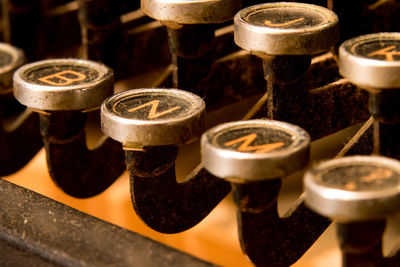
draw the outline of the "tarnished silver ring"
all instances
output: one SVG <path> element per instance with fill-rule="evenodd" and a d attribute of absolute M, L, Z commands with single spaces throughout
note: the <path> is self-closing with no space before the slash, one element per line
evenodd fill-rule
<path fill-rule="evenodd" d="M 113 94 L 114 89 L 113 84 L 114 80 L 113 71 L 105 65 L 93 61 L 77 59 L 49 59 L 28 64 L 21 67 L 14 74 L 14 95 L 19 102 L 31 108 L 39 110 L 88 110 L 100 107 L 101 103 L 108 97 Z"/>
<path fill-rule="evenodd" d="M 13 75 L 14 71 L 22 65 L 25 61 L 25 56 L 22 50 L 8 44 L 4 43 L 0 43 L 0 94 L 7 93 L 12 91 L 13 81 Z"/>
<path fill-rule="evenodd" d="M 101 106 L 101 122 L 103 132 L 115 140 L 121 142 L 126 149 L 148 146 L 171 145 L 182 145 L 190 142 L 198 138 L 203 133 L 205 125 L 205 104 L 201 97 L 186 91 L 175 89 L 134 89 L 117 94 L 107 99 Z"/>
<path fill-rule="evenodd" d="M 400 88 L 400 33 L 374 33 L 353 38 L 344 42 L 339 49 L 339 68 L 340 74 L 351 82 L 362 88 L 369 89 L 387 89 Z"/>
<path fill-rule="evenodd" d="M 400 162 L 396 160 L 379 156 L 351 156 L 332 160 L 324 162 L 313 168 L 305 174 L 304 183 L 306 195 L 305 204 L 321 215 L 341 221 L 359 221 L 382 218 L 400 211 Z"/>
<path fill-rule="evenodd" d="M 201 145 L 202 161 L 205 168 L 214 175 L 221 178 L 236 182 L 250 182 L 282 177 L 292 173 L 303 168 L 308 164 L 309 158 L 309 154 L 310 138 L 307 132 L 297 126 L 284 122 L 269 120 L 250 120 L 246 121 L 231 122 L 219 125 L 205 132 L 201 139 Z"/>
<path fill-rule="evenodd" d="M 336 43 L 339 39 L 338 28 L 338 18 L 336 14 L 329 9 L 316 5 L 299 3 L 280 2 L 276 3 L 266 3 L 248 7 L 238 12 L 234 19 L 234 38 L 235 42 L 238 46 L 255 54 L 282 55 L 311 55 L 326 51 Z"/>
<path fill-rule="evenodd" d="M 160 0 L 141 0 L 141 10 L 149 16 L 157 20 L 165 22 L 172 22 L 180 24 L 208 24 L 221 23 L 232 19 L 236 13 L 241 7 L 241 0 Z"/>

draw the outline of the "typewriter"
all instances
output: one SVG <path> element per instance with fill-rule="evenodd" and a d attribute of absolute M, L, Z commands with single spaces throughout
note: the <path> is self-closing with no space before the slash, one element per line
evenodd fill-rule
<path fill-rule="evenodd" d="M 400 266 L 399 242 L 400 164 L 399 132 L 400 128 L 400 33 L 398 20 L 400 4 L 397 0 L 328 0 L 273 2 L 250 0 L 115 0 L 2 0 L 1 5 L 0 82 L 0 114 L 2 123 L 0 141 L 0 266 L 319 266 L 329 264 L 339 266 Z"/>

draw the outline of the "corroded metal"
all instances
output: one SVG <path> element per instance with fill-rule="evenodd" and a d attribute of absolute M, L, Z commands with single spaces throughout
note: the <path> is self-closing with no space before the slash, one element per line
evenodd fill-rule
<path fill-rule="evenodd" d="M 87 198 L 99 194 L 109 187 L 122 173 L 126 169 L 124 163 L 124 153 L 119 143 L 107 138 L 102 140 L 93 150 L 87 149 L 85 128 L 86 122 L 86 114 L 79 111 L 54 111 L 47 114 L 40 114 L 40 127 L 46 151 L 48 169 L 52 178 L 59 187 L 65 192 L 70 195 L 81 198 Z"/>
<path fill-rule="evenodd" d="M 173 77 L 173 86 L 176 88 L 184 89 L 202 96 L 204 93 L 198 90 L 198 83 L 209 73 L 213 60 L 210 53 L 214 36 L 214 25 L 184 25 L 177 29 L 168 27 L 168 36 L 169 44 L 172 56 L 172 62 L 174 66 Z"/>
<path fill-rule="evenodd" d="M 291 76 L 286 76 L 286 72 L 282 71 L 283 76 L 279 77 L 280 81 L 275 81 L 271 80 L 267 77 L 270 81 L 267 86 L 269 98 L 265 104 L 254 117 L 260 117 L 267 116 L 268 118 L 286 121 L 300 126 L 308 131 L 313 139 L 317 139 L 339 130 L 363 121 L 369 117 L 368 108 L 368 94 L 345 80 L 340 81 L 336 78 L 331 82 L 323 86 L 319 87 L 314 84 L 310 83 L 311 79 L 316 73 L 318 67 L 314 65 L 314 68 L 299 76 L 301 77 L 294 80 Z M 331 73 L 324 76 L 324 72 L 322 72 L 320 78 L 312 80 L 315 82 L 324 77 L 329 81 L 331 75 L 337 74 L 337 69 L 333 68 Z M 286 64 L 295 64 L 289 58 Z"/>
<path fill-rule="evenodd" d="M 91 60 L 100 61 L 112 68 L 116 68 L 117 64 L 119 48 L 122 40 L 122 26 L 120 17 L 122 14 L 122 3 L 119 1 L 114 1 L 102 0 L 98 1 L 86 0 L 79 0 L 79 14 L 82 36 L 82 42 L 84 49 L 84 53 L 86 58 Z"/>
<path fill-rule="evenodd" d="M 192 142 L 200 137 L 205 127 L 205 103 L 200 97 L 187 91 L 175 89 L 163 89 L 146 88 L 142 89 L 128 90 L 106 99 L 101 107 L 101 121 L 102 131 L 115 140 L 121 142 L 125 149 L 136 149 L 147 146 L 182 145 Z"/>
<path fill-rule="evenodd" d="M 17 171 L 26 165 L 36 154 L 43 147 L 39 127 L 39 120 L 38 115 L 28 110 L 26 110 L 13 98 L 11 94 L 0 96 L 0 167 L 0 175 L 2 176 L 9 175 Z"/>
<path fill-rule="evenodd" d="M 369 265 L 378 266 L 396 266 L 397 262 L 390 259 L 391 258 L 384 259 L 382 252 L 383 246 L 382 236 L 386 225 L 386 220 L 375 220 L 375 221 L 344 223 L 337 223 L 337 235 L 342 254 L 342 267 L 359 266 L 365 266 Z"/>
<path fill-rule="evenodd" d="M 177 182 L 175 174 L 175 161 L 178 151 L 177 147 L 171 146 L 166 146 L 162 147 L 150 147 L 145 151 L 125 151 L 126 164 L 130 175 L 130 186 L 132 202 L 136 212 L 143 221 L 154 230 L 165 233 L 177 233 L 188 229 L 196 225 L 210 213 L 214 208 L 230 191 L 230 187 L 229 183 L 217 178 L 209 173 L 204 169 L 200 167 L 196 169 L 181 183 Z"/>
<path fill-rule="evenodd" d="M 357 156 L 353 157 L 346 157 L 324 162 L 314 167 L 305 174 L 304 184 L 306 192 L 305 204 L 319 214 L 326 216 L 337 221 L 337 234 L 342 254 L 342 266 L 397 266 L 396 258 L 400 253 L 397 248 L 388 256 L 384 257 L 382 252 L 383 246 L 383 236 L 386 226 L 386 220 L 388 216 L 397 214 L 399 211 L 398 207 L 399 199 L 398 189 L 400 184 L 400 161 L 380 156 Z"/>
<path fill-rule="evenodd" d="M 234 192 L 234 199 L 238 207 L 238 216 L 239 238 L 243 252 L 247 255 L 256 266 L 288 266 L 296 262 L 309 248 L 330 224 L 329 220 L 309 210 L 303 203 L 302 199 L 297 200 L 292 206 L 284 217 L 280 217 L 277 210 L 277 199 L 281 184 L 280 179 L 266 181 L 248 184 L 232 184 Z"/>

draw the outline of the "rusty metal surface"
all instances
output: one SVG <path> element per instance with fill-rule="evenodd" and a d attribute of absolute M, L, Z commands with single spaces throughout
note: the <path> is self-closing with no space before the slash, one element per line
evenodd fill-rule
<path fill-rule="evenodd" d="M 126 168 L 124 162 L 124 154 L 121 144 L 109 138 L 99 144 L 92 150 L 87 149 L 85 128 L 86 120 L 86 114 L 76 111 L 60 111 L 47 114 L 40 114 L 40 128 L 46 150 L 47 166 L 51 176 L 54 181 L 63 191 L 72 196 L 80 198 L 87 198 L 99 194 L 110 186 L 122 173 Z"/>
<path fill-rule="evenodd" d="M 262 64 L 260 60 L 254 56 L 247 54 L 240 53 L 236 54 L 233 54 L 232 57 L 224 58 L 214 63 L 207 77 L 200 82 L 199 86 L 204 93 L 204 99 L 206 102 L 207 110 L 216 110 L 222 107 L 245 99 L 257 95 L 262 95 L 265 91 L 265 81 L 262 72 Z"/>
<path fill-rule="evenodd" d="M 81 38 L 84 51 L 84 58 L 102 62 L 112 68 L 117 67 L 118 51 L 122 40 L 122 26 L 120 18 L 122 11 L 121 1 L 114 1 L 102 0 L 98 1 L 86 0 L 79 0 L 79 14 L 82 36 Z"/>
<path fill-rule="evenodd" d="M 340 81 L 338 76 L 336 64 L 333 60 L 326 60 L 321 63 L 313 64 L 307 71 L 305 62 L 304 67 L 297 70 L 301 73 L 296 73 L 296 69 L 286 72 L 287 65 L 299 65 L 302 60 L 298 58 L 286 57 L 283 59 L 278 57 L 278 62 L 273 57 L 272 62 L 267 62 L 264 64 L 269 65 L 266 74 L 268 99 L 255 116 L 256 117 L 263 117 L 290 122 L 306 129 L 314 140 L 330 134 L 365 120 L 369 117 L 368 108 L 368 94 L 346 81 Z M 282 65 L 277 63 L 279 63 L 283 61 L 286 63 Z M 275 69 L 280 67 L 280 71 Z"/>
<path fill-rule="evenodd" d="M 198 84 L 208 73 L 211 67 L 213 60 L 210 53 L 214 37 L 215 25 L 200 25 L 182 25 L 180 29 L 175 29 L 168 27 L 168 35 L 169 45 L 172 56 L 172 64 L 174 65 L 173 74 L 173 86 L 176 88 L 187 90 L 202 96 L 203 92 L 198 89 Z"/>
<path fill-rule="evenodd" d="M 137 234 L 93 217 L 41 195 L 4 180 L 0 180 L 0 261 L 2 266 L 200 266 L 214 266 L 210 264 Z"/>
<path fill-rule="evenodd" d="M 374 134 L 374 153 L 398 159 L 400 159 L 400 139 L 399 141 L 400 135 L 400 124 L 396 124 L 392 125 L 382 123 L 375 121 L 374 122 L 373 130 Z"/>
<path fill-rule="evenodd" d="M 131 197 L 133 205 L 137 214 L 148 226 L 157 231 L 165 233 L 177 233 L 188 229 L 194 226 L 209 214 L 212 210 L 230 191 L 230 184 L 210 174 L 202 168 L 194 170 L 184 182 L 178 184 L 175 174 L 175 166 L 174 162 L 178 151 L 177 147 L 171 146 L 166 147 L 151 147 L 145 152 L 126 151 L 126 162 L 130 176 L 130 183 Z"/>
<path fill-rule="evenodd" d="M 337 234 L 342 253 L 342 266 L 346 267 L 355 266 L 353 267 L 370 266 L 388 266 L 388 261 L 384 263 L 382 252 L 382 237 L 386 224 L 386 220 L 378 220 L 376 221 L 345 223 L 337 223 Z"/>
<path fill-rule="evenodd" d="M 9 95 L 8 96 L 2 95 L 0 101 L 0 152 L 0 175 L 2 176 L 9 175 L 17 171 L 26 165 L 36 154 L 43 146 L 40 133 L 38 115 L 30 111 L 24 111 L 23 107 L 13 99 L 13 97 Z M 10 118 L 15 120 L 19 119 L 16 124 L 11 125 Z"/>
<path fill-rule="evenodd" d="M 374 142 L 374 153 L 383 155 L 394 158 L 400 159 L 400 110 L 398 104 L 400 97 L 400 90 L 388 90 L 388 91 L 376 93 L 370 93 L 369 108 L 374 120 L 373 130 Z"/>
<path fill-rule="evenodd" d="M 238 217 L 239 239 L 243 251 L 256 266 L 288 266 L 296 262 L 309 248 L 330 224 L 329 220 L 313 212 L 306 207 L 301 199 L 294 203 L 287 214 L 281 218 L 278 213 L 277 206 L 277 199 L 281 185 L 280 179 L 266 181 L 248 184 L 232 184 L 234 192 L 234 199 L 238 207 L 237 215 Z"/>

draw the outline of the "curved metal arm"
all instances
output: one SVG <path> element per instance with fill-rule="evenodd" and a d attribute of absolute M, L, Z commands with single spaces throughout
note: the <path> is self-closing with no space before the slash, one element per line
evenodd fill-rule
<path fill-rule="evenodd" d="M 173 74 L 173 87 L 187 90 L 201 96 L 205 93 L 200 91 L 199 84 L 209 73 L 213 60 L 211 53 L 211 49 L 213 44 L 215 25 L 201 24 L 196 24 L 194 25 L 185 25 L 178 29 L 167 27 L 169 45 L 172 57 L 172 64 L 174 65 Z"/>
<path fill-rule="evenodd" d="M 10 175 L 25 166 L 37 153 L 41 149 L 43 145 L 40 133 L 38 115 L 28 110 L 22 111 L 20 106 L 11 96 L 6 99 L 0 100 L 0 121 L 1 125 L 0 130 L 0 176 Z M 14 118 L 9 122 L 8 121 L 10 117 Z"/>
<path fill-rule="evenodd" d="M 53 112 L 49 114 L 40 114 L 40 126 L 46 151 L 48 168 L 51 176 L 54 181 L 63 191 L 72 196 L 80 198 L 85 198 L 93 196 L 100 193 L 109 187 L 125 170 L 124 157 L 124 153 L 119 143 L 108 138 L 102 141 L 95 149 L 91 150 L 87 149 L 85 131 L 86 115 L 79 111 L 65 111 Z"/>
<path fill-rule="evenodd" d="M 164 233 L 176 233 L 184 231 L 194 226 L 210 213 L 215 206 L 230 192 L 230 184 L 210 174 L 203 168 L 198 168 L 191 173 L 184 182 L 180 183 L 176 182 L 175 169 L 175 160 L 178 152 L 178 148 L 174 146 L 166 146 L 164 147 L 150 147 L 146 152 L 136 151 L 126 151 L 126 164 L 130 173 L 131 195 L 133 205 L 135 210 L 138 215 L 148 226 L 157 231 Z"/>
<path fill-rule="evenodd" d="M 396 266 L 395 261 L 390 264 L 390 258 L 384 258 L 382 251 L 383 250 L 382 239 L 386 224 L 385 218 L 380 220 L 376 220 L 355 222 L 342 223 L 338 222 L 336 225 L 338 241 L 342 254 L 342 266 Z"/>
<path fill-rule="evenodd" d="M 281 218 L 278 213 L 277 204 L 277 199 L 281 184 L 281 179 L 276 179 L 268 181 L 246 184 L 232 184 L 234 192 L 235 201 L 238 206 L 238 216 L 239 238 L 243 252 L 247 255 L 256 266 L 289 266 L 296 262 L 311 246 L 329 225 L 330 221 L 306 208 L 301 198 L 293 205 L 288 214 Z"/>

